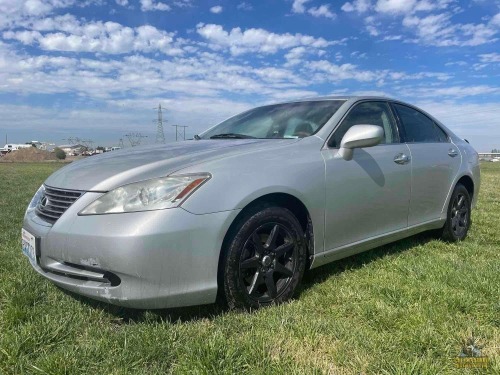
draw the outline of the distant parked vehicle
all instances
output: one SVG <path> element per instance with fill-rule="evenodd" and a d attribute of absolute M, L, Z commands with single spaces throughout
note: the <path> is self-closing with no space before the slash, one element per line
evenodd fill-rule
<path fill-rule="evenodd" d="M 105 148 L 105 152 L 107 152 L 116 151 L 121 149 L 121 147 L 115 146 L 111 147 L 107 147 Z"/>
<path fill-rule="evenodd" d="M 500 158 L 498 157 L 496 158 L 491 159 L 491 162 L 500 162 Z"/>
<path fill-rule="evenodd" d="M 51 175 L 35 194 L 26 212 L 22 233 L 23 250 L 36 271 L 56 284 L 73 292 L 110 303 L 137 308 L 161 308 L 212 303 L 218 294 L 226 299 L 231 307 L 252 308 L 283 302 L 292 297 L 306 270 L 428 230 L 434 230 L 446 241 L 464 241 L 471 224 L 471 211 L 477 200 L 480 183 L 478 155 L 472 147 L 427 113 L 406 103 L 381 97 L 327 97 L 258 107 L 226 120 L 189 141 L 132 148 L 74 162 Z"/>
<path fill-rule="evenodd" d="M 7 144 L 3 147 L 2 151 L 10 152 L 12 151 L 16 151 L 20 149 L 34 147 L 30 144 Z"/>

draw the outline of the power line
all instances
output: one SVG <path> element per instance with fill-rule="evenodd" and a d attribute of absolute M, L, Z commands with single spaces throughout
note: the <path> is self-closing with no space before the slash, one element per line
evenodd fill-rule
<path fill-rule="evenodd" d="M 131 146 L 133 147 L 137 146 L 141 144 L 143 138 L 147 138 L 147 136 L 145 136 L 140 133 L 129 133 L 125 135 L 128 139 L 130 143 Z"/>

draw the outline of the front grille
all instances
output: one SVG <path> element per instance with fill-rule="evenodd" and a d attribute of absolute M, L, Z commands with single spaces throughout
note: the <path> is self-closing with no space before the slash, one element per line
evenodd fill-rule
<path fill-rule="evenodd" d="M 45 186 L 45 191 L 39 203 L 36 208 L 36 215 L 51 223 L 55 223 L 64 212 L 84 193 L 83 191 L 67 190 Z"/>

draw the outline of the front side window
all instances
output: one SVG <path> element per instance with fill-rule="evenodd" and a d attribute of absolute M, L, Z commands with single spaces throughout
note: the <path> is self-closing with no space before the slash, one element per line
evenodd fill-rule
<path fill-rule="evenodd" d="M 364 102 L 355 106 L 348 114 L 337 128 L 329 142 L 328 147 L 339 148 L 342 139 L 349 128 L 355 125 L 360 125 L 364 124 L 381 126 L 384 130 L 384 138 L 381 143 L 398 143 L 399 141 L 395 130 L 395 126 L 390 109 L 387 103 L 383 102 Z"/>
<path fill-rule="evenodd" d="M 289 103 L 265 106 L 252 109 L 229 119 L 223 122 L 211 129 L 201 135 L 200 139 L 233 138 L 268 138 L 272 139 L 295 138 L 300 138 L 309 136 L 315 133 L 328 121 L 344 102 L 341 100 L 327 100 L 323 101 L 312 101 Z"/>
<path fill-rule="evenodd" d="M 394 107 L 401 122 L 404 130 L 404 141 L 410 143 L 423 143 L 421 142 L 432 143 L 447 142 L 448 138 L 445 132 L 428 117 L 422 113 L 416 110 L 406 106 L 398 104 L 393 104 Z"/>

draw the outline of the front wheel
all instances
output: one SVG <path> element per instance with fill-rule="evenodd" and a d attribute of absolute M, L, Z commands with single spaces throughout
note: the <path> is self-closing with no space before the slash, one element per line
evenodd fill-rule
<path fill-rule="evenodd" d="M 466 238 L 471 222 L 471 199 L 468 191 L 462 184 L 457 184 L 452 194 L 447 212 L 447 219 L 441 233 L 441 238 L 446 241 L 451 242 L 456 242 L 464 240 Z"/>
<path fill-rule="evenodd" d="M 234 231 L 226 249 L 223 272 L 224 294 L 230 308 L 253 308 L 280 303 L 292 297 L 304 273 L 306 261 L 306 251 L 303 230 L 296 217 L 288 210 L 282 207 L 264 206 L 249 211 L 239 224 Z"/>

